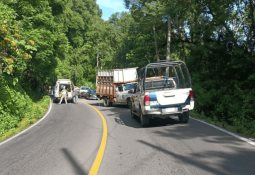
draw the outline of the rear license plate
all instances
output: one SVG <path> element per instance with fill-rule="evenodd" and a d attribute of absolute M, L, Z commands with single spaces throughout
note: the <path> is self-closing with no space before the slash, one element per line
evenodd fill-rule
<path fill-rule="evenodd" d="M 162 112 L 165 113 L 169 113 L 172 112 L 170 113 L 177 112 L 178 112 L 178 108 L 174 107 L 175 108 L 168 108 L 162 109 Z"/>
<path fill-rule="evenodd" d="M 157 101 L 150 101 L 150 106 L 154 106 L 158 105 Z"/>

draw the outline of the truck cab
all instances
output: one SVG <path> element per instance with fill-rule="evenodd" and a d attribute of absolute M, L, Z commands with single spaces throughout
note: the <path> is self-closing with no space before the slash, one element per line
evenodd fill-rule
<path fill-rule="evenodd" d="M 131 100 L 130 102 L 131 99 L 129 98 L 133 95 L 129 93 L 131 92 L 130 91 L 134 90 L 135 84 L 137 83 L 125 83 L 127 84 L 122 84 L 116 87 L 116 103 L 121 104 L 127 105 L 130 106 L 131 102 L 130 104 Z"/>

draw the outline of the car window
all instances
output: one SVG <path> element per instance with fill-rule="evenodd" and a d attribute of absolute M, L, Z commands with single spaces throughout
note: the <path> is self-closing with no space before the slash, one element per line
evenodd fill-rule
<path fill-rule="evenodd" d="M 91 90 L 90 93 L 92 94 L 96 94 L 96 91 L 95 90 Z"/>
<path fill-rule="evenodd" d="M 126 91 L 134 89 L 134 84 L 125 84 L 123 88 L 124 88 L 124 91 Z"/>
<path fill-rule="evenodd" d="M 123 87 L 122 86 L 118 86 L 118 91 L 122 92 L 123 91 Z"/>

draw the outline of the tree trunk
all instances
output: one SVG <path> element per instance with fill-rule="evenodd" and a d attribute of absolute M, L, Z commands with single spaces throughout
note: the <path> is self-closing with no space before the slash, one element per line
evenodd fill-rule
<path fill-rule="evenodd" d="M 168 15 L 167 22 L 167 41 L 166 56 L 166 60 L 170 60 L 170 55 L 171 51 L 170 53 L 171 39 L 171 21 L 169 16 Z"/>
<path fill-rule="evenodd" d="M 157 61 L 160 61 L 159 56 L 157 43 L 157 39 L 156 34 L 155 25 L 153 25 L 153 28 L 154 40 L 155 52 L 156 56 L 155 54 Z"/>
<path fill-rule="evenodd" d="M 252 55 L 255 49 L 254 46 L 255 48 L 255 26 L 254 11 L 254 5 L 253 0 L 249 0 L 249 14 L 251 21 L 250 30 L 248 38 L 248 40 L 250 47 L 250 48 Z"/>
<path fill-rule="evenodd" d="M 99 66 L 99 54 L 98 52 L 96 57 L 97 63 L 97 70 Z"/>

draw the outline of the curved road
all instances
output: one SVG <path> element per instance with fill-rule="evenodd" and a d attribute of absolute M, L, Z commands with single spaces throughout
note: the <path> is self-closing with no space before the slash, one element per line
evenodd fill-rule
<path fill-rule="evenodd" d="M 128 109 L 124 107 L 107 107 L 97 106 L 106 117 L 108 124 L 108 139 L 107 146 L 102 164 L 99 173 L 101 175 L 255 175 L 255 147 L 247 143 L 195 120 L 190 120 L 189 124 L 181 124 L 176 120 L 172 119 L 164 120 L 160 119 L 154 120 L 152 126 L 145 128 L 141 127 L 138 120 L 130 117 L 130 113 Z"/>
<path fill-rule="evenodd" d="M 107 121 L 108 127 L 108 138 L 104 156 L 98 174 L 103 175 L 209 175 L 251 175 L 255 174 L 255 147 L 243 141 L 237 139 L 229 135 L 197 121 L 191 119 L 189 124 L 181 124 L 176 120 L 172 119 L 164 120 L 154 120 L 152 126 L 145 128 L 141 128 L 138 120 L 130 117 L 129 110 L 125 107 L 118 106 L 110 107 L 103 107 L 99 101 L 87 101 L 98 108 L 104 115 Z M 87 174 L 97 153 L 102 134 L 102 124 L 98 115 L 93 109 L 81 103 L 81 99 L 79 104 L 58 105 L 54 104 L 49 116 L 38 125 L 24 134 L 9 142 L 0 146 L 0 175 L 15 174 L 27 175 L 34 174 L 83 175 Z"/>
<path fill-rule="evenodd" d="M 51 111 L 47 117 L 37 125 L 23 134 L 12 140 L 0 146 L 0 174 L 3 175 L 82 175 L 87 174 L 93 162 L 98 150 L 99 145 L 101 141 L 102 125 L 100 119 L 95 111 L 82 103 L 76 104 L 69 103 L 68 105 L 63 104 L 59 105 L 54 103 Z"/>

